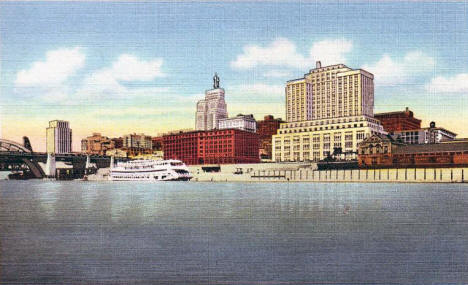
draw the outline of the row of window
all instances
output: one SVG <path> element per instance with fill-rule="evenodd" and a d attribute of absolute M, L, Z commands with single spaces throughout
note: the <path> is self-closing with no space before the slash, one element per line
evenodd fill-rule
<path fill-rule="evenodd" d="M 323 127 L 319 127 L 304 129 L 283 130 L 279 130 L 278 132 L 279 134 L 296 133 L 306 132 L 317 131 L 327 130 L 342 129 L 347 129 L 351 128 L 364 127 L 364 124 L 362 123 L 360 124 L 354 124 L 352 125 L 350 124 L 346 126 L 346 125 L 339 126 Z"/>

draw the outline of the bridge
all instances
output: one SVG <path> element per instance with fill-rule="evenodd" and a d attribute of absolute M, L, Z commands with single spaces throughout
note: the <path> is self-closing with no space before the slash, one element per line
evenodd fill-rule
<path fill-rule="evenodd" d="M 33 152 L 32 148 L 26 136 L 22 139 L 24 140 L 23 144 L 4 139 L 0 139 L 0 171 L 4 171 L 21 172 L 25 174 L 25 178 L 42 178 L 47 176 L 39 163 L 47 163 L 47 153 L 41 152 Z M 88 155 L 77 153 L 71 153 L 69 154 L 55 154 L 55 161 L 62 161 L 73 166 L 74 172 L 78 179 L 85 174 L 86 162 Z M 97 168 L 102 168 L 109 167 L 111 159 L 111 156 L 89 155 L 90 162 L 95 164 Z"/>

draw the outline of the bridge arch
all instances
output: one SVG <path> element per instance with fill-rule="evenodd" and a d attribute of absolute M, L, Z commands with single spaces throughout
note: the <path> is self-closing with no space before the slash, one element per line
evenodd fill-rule
<path fill-rule="evenodd" d="M 24 154 L 27 153 L 32 153 L 30 149 L 27 148 L 19 143 L 12 141 L 4 139 L 0 139 L 0 152 L 9 152 L 7 153 L 15 152 Z M 24 157 L 20 157 L 14 162 L 10 161 L 7 163 L 21 163 L 26 165 L 34 176 L 36 178 L 40 178 L 45 177 L 45 173 L 38 163 L 38 162 L 31 158 Z"/>
<path fill-rule="evenodd" d="M 14 151 L 18 152 L 22 152 L 31 153 L 31 151 L 24 146 L 16 142 L 0 138 L 0 151 L 5 151 L 14 152 Z"/>

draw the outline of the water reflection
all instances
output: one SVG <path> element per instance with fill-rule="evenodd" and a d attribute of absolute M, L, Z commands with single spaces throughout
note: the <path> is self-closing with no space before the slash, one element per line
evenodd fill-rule
<path fill-rule="evenodd" d="M 39 281 L 56 284 L 85 283 L 133 283 L 136 279 L 148 284 L 162 279 L 174 284 L 199 283 L 258 283 L 262 281 L 279 282 L 316 282 L 395 283 L 411 279 L 415 283 L 429 283 L 435 280 L 439 283 L 461 283 L 468 279 L 468 270 L 453 272 L 452 268 L 468 268 L 468 229 L 464 226 L 468 221 L 468 190 L 466 185 L 439 185 L 291 183 L 287 184 L 173 183 L 104 183 L 9 181 L 0 183 L 0 238 L 2 253 L 0 281 L 7 283 L 34 283 Z"/>

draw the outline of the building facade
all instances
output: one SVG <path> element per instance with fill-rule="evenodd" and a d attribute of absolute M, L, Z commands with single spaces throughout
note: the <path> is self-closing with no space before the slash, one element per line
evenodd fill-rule
<path fill-rule="evenodd" d="M 431 127 L 425 128 L 413 129 L 401 131 L 396 131 L 392 133 L 399 136 L 405 144 L 431 144 L 444 142 L 453 140 L 456 138 L 457 134 L 448 130 L 444 128 L 436 127 L 434 122 L 431 122 Z"/>
<path fill-rule="evenodd" d="M 219 78 L 216 73 L 213 79 L 214 83 L 213 85 L 213 89 L 205 91 L 205 99 L 201 100 L 197 102 L 196 116 L 196 120 L 195 129 L 198 130 L 203 130 L 203 131 L 215 129 L 218 127 L 218 123 L 220 119 L 228 118 L 227 107 L 225 101 L 225 93 L 224 89 L 219 87 Z"/>
<path fill-rule="evenodd" d="M 72 152 L 72 131 L 69 126 L 69 122 L 60 120 L 49 121 L 49 126 L 46 130 L 46 149 L 47 153 L 53 153 L 57 154 L 70 153 Z"/>
<path fill-rule="evenodd" d="M 323 67 L 318 60 L 315 69 L 311 69 L 302 79 L 288 81 L 286 87 L 286 105 L 287 123 L 282 123 L 276 135 L 272 139 L 273 161 L 318 161 L 326 158 L 333 154 L 341 159 L 356 159 L 358 143 L 375 133 L 380 134 L 385 132 L 379 121 L 373 118 L 374 96 L 373 74 L 361 69 L 354 70 L 342 64 Z M 300 84 L 304 84 L 301 88 Z"/>
<path fill-rule="evenodd" d="M 116 148 L 122 148 L 123 146 L 123 138 L 121 137 L 117 138 L 111 138 L 112 142 L 113 141 L 115 149 Z"/>
<path fill-rule="evenodd" d="M 152 148 L 152 137 L 144 134 L 143 133 L 139 134 L 133 133 L 135 134 L 129 134 L 124 136 L 123 139 L 123 147 L 129 149 L 134 149 L 151 150 Z"/>
<path fill-rule="evenodd" d="M 280 118 L 275 118 L 271 115 L 266 115 L 264 119 L 257 122 L 257 134 L 259 135 L 260 145 L 260 155 L 261 159 L 266 160 L 272 160 L 272 136 L 276 134 L 278 129 L 280 128 L 280 124 L 285 122 Z"/>
<path fill-rule="evenodd" d="M 218 129 L 233 129 L 231 128 L 243 130 L 245 131 L 256 132 L 257 127 L 257 123 L 253 115 L 251 114 L 247 115 L 239 114 L 235 117 L 222 119 L 219 120 L 218 125 Z"/>
<path fill-rule="evenodd" d="M 287 82 L 285 89 L 286 99 L 286 119 L 288 122 L 303 121 L 312 119 L 312 97 L 310 85 L 303 77 L 299 79 L 291 80 Z"/>
<path fill-rule="evenodd" d="M 155 151 L 162 151 L 163 149 L 163 138 L 162 136 L 158 136 L 156 137 L 152 137 L 152 150 Z"/>
<path fill-rule="evenodd" d="M 383 129 L 378 120 L 365 116 L 350 117 L 324 120 L 316 120 L 281 124 L 277 134 L 273 136 L 272 140 L 273 146 L 273 160 L 277 162 L 300 161 L 317 161 L 325 159 L 334 153 L 339 152 L 342 159 L 357 159 L 357 153 L 358 143 L 374 134 L 384 133 Z"/>
<path fill-rule="evenodd" d="M 358 163 L 361 168 L 375 168 L 422 167 L 443 167 L 464 166 L 468 165 L 468 141 L 456 141 L 433 144 L 412 144 L 408 145 L 396 140 L 390 136 L 385 137 L 377 135 L 373 135 L 360 143 L 358 153 Z"/>
<path fill-rule="evenodd" d="M 285 91 L 286 95 L 286 118 L 287 122 L 292 122 L 354 116 L 364 116 L 373 117 L 374 97 L 374 93 L 373 74 L 361 69 L 354 70 L 342 64 L 328 66 L 322 67 L 320 61 L 317 61 L 315 69 L 311 69 L 303 78 L 289 81 L 287 82 Z"/>
<path fill-rule="evenodd" d="M 226 129 L 224 130 L 198 131 L 168 135 L 164 136 L 164 159 L 178 159 L 189 165 L 204 164 L 223 164 L 246 163 L 259 163 L 258 134 L 237 129 Z"/>
<path fill-rule="evenodd" d="M 107 150 L 114 149 L 115 147 L 114 141 L 113 141 L 107 137 L 103 136 L 99 133 L 94 133 L 90 136 L 86 138 L 81 140 L 81 152 L 88 154 L 99 155 L 105 155 Z"/>
<path fill-rule="evenodd" d="M 115 149 L 110 149 L 106 151 L 106 155 L 109 156 L 111 156 L 123 158 L 127 158 L 128 156 L 128 152 L 126 150 L 122 149 L 113 148 Z"/>
<path fill-rule="evenodd" d="M 380 121 L 385 131 L 390 133 L 399 131 L 421 129 L 421 120 L 415 118 L 413 112 L 406 108 L 405 111 L 390 112 L 382 113 L 378 113 L 373 116 Z"/>

